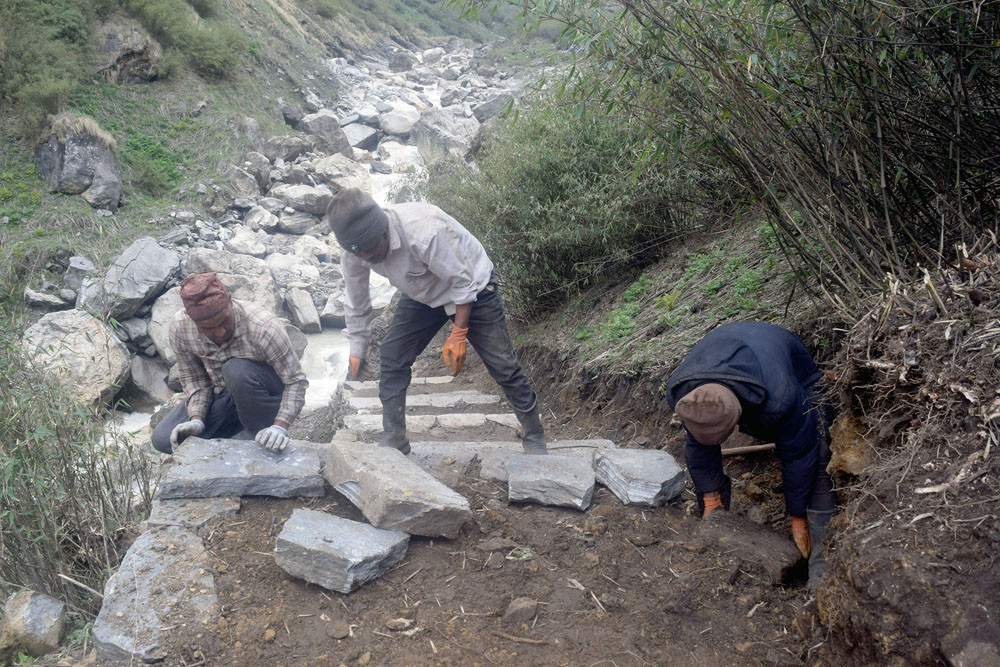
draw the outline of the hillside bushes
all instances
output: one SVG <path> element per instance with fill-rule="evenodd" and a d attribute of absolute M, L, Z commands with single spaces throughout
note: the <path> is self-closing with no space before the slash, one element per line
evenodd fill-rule
<path fill-rule="evenodd" d="M 546 98 L 501 126 L 497 134 L 487 139 L 476 158 L 477 172 L 458 162 L 439 167 L 424 183 L 427 197 L 475 233 L 484 243 L 513 296 L 511 308 L 522 316 L 547 308 L 600 277 L 639 268 L 655 260 L 673 237 L 695 223 L 694 210 L 708 210 L 707 195 L 720 192 L 711 167 L 702 164 L 696 170 L 680 165 L 669 171 L 660 170 L 655 163 L 644 162 L 640 148 L 648 141 L 645 128 L 624 118 L 606 114 L 581 113 L 581 109 Z"/>
<path fill-rule="evenodd" d="M 954 244 L 969 241 L 1000 224 L 1000 166 L 995 149 L 1000 139 L 1000 15 L 994 2 L 927 0 L 831 0 L 697 0 L 680 4 L 655 0 L 628 0 L 617 7 L 607 3 L 564 0 L 527 0 L 519 4 L 530 18 L 559 22 L 587 65 L 570 69 L 568 90 L 573 99 L 627 112 L 663 141 L 678 131 L 704 136 L 683 159 L 696 164 L 711 156 L 727 165 L 731 180 L 741 182 L 769 211 L 780 242 L 807 272 L 819 278 L 831 294 L 856 296 L 882 288 L 887 273 L 905 280 L 920 276 L 920 269 L 955 260 Z M 495 0 L 452 0 L 470 12 L 503 4 Z"/>

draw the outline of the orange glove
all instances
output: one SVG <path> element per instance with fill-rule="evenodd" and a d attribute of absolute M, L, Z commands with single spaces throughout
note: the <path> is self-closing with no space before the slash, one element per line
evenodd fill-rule
<path fill-rule="evenodd" d="M 792 526 L 793 540 L 804 558 L 808 558 L 811 550 L 811 546 L 807 518 L 805 517 L 792 517 Z"/>
<path fill-rule="evenodd" d="M 451 375 L 456 376 L 461 369 L 466 358 L 466 336 L 468 332 L 468 327 L 464 328 L 456 326 L 452 326 L 451 332 L 442 349 L 442 357 L 444 364 L 451 367 Z"/>
<path fill-rule="evenodd" d="M 720 493 L 718 492 L 712 492 L 704 495 L 703 499 L 704 505 L 704 512 L 702 518 L 707 518 L 714 511 L 718 509 L 723 509 Z"/>
<path fill-rule="evenodd" d="M 351 379 L 358 380 L 364 379 L 360 377 L 363 361 L 361 358 L 351 355 L 349 358 L 349 371 Z"/>

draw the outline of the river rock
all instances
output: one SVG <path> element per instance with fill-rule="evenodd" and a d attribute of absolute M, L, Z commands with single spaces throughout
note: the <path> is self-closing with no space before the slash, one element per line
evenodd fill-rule
<path fill-rule="evenodd" d="M 351 145 L 347 136 L 341 126 L 340 120 L 334 112 L 329 109 L 321 109 L 315 113 L 303 117 L 300 124 L 303 131 L 316 137 L 316 148 L 323 152 L 331 154 L 339 153 L 347 156 L 351 156 Z"/>
<path fill-rule="evenodd" d="M 82 282 L 77 301 L 77 307 L 120 320 L 133 316 L 143 304 L 157 297 L 178 274 L 180 267 L 180 255 L 173 250 L 161 247 L 152 237 L 142 237 L 130 245 L 111 265 L 103 281 L 89 279 Z"/>
<path fill-rule="evenodd" d="M 127 377 L 130 359 L 129 352 L 110 327 L 88 313 L 76 309 L 46 314 L 25 331 L 22 338 L 22 349 L 29 360 L 80 402 L 93 405 L 102 404 L 110 400 Z"/>
<path fill-rule="evenodd" d="M 430 164 L 451 155 L 464 160 L 468 155 L 474 145 L 480 124 L 475 118 L 460 118 L 447 109 L 432 109 L 422 113 L 420 120 L 411 128 L 411 136 L 425 162 Z"/>
<path fill-rule="evenodd" d="M 300 288 L 291 288 L 286 295 L 285 304 L 291 317 L 292 322 L 304 333 L 319 333 L 322 329 L 319 314 L 308 292 Z"/>
<path fill-rule="evenodd" d="M 273 312 L 277 312 L 278 302 L 275 282 L 265 261 L 251 256 L 201 248 L 192 248 L 188 256 L 186 275 L 203 271 L 216 271 L 220 279 L 230 292 L 234 298 L 252 302 Z"/>
<path fill-rule="evenodd" d="M 290 208 L 316 216 L 324 216 L 334 193 L 326 186 L 319 186 L 278 184 L 271 189 L 268 195 L 281 200 Z"/>
<path fill-rule="evenodd" d="M 65 615 L 65 604 L 49 596 L 29 590 L 23 590 L 9 599 L 4 607 L 3 619 L 0 623 L 0 660 L 22 653 L 37 657 L 52 653 L 58 649 Z"/>
<path fill-rule="evenodd" d="M 366 167 L 343 155 L 338 154 L 326 157 L 314 163 L 313 168 L 315 174 L 320 178 L 335 192 L 345 189 L 356 188 L 370 194 L 372 190 L 372 183 L 369 171 Z"/>
<path fill-rule="evenodd" d="M 146 329 L 162 360 L 169 365 L 175 364 L 176 357 L 169 343 L 169 324 L 176 313 L 183 308 L 183 303 L 180 297 L 180 286 L 175 286 L 156 299 L 152 307 L 150 319 Z"/>

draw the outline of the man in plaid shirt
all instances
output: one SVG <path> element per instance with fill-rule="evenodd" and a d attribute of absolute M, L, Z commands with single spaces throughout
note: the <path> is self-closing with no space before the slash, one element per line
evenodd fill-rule
<path fill-rule="evenodd" d="M 283 326 L 272 313 L 253 303 L 234 300 L 213 271 L 191 274 L 181 284 L 181 298 L 185 306 L 170 323 L 169 342 L 176 354 L 181 383 L 187 399 L 171 411 L 154 430 L 151 443 L 159 451 L 168 453 L 188 435 L 208 438 L 230 438 L 245 430 L 255 435 L 255 440 L 270 451 L 282 451 L 288 443 L 288 428 L 302 409 L 308 382 Z"/>

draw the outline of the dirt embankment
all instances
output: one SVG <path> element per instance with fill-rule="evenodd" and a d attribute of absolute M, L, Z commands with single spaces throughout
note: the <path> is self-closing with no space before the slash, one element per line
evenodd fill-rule
<path fill-rule="evenodd" d="M 1000 626 L 995 592 L 1000 589 L 1000 565 L 995 557 L 1000 536 L 1000 463 L 996 451 L 1000 445 L 1000 297 L 995 289 L 1000 274 L 1000 256 L 992 245 L 931 281 L 932 288 L 895 286 L 886 297 L 872 301 L 867 315 L 832 338 L 836 344 L 813 352 L 829 358 L 823 367 L 842 416 L 833 438 L 852 474 L 836 474 L 843 509 L 828 533 L 829 567 L 815 599 L 798 618 L 802 639 L 813 642 L 824 662 L 844 664 L 1000 664 Z M 551 412 L 590 436 L 611 438 L 627 446 L 662 447 L 681 458 L 681 432 L 659 390 L 676 361 L 630 373 L 619 368 L 567 364 L 565 353 L 531 344 L 518 351 Z M 727 472 L 734 478 L 734 504 L 782 529 L 780 474 L 772 454 L 727 459 Z M 798 332 L 808 341 L 822 339 L 814 332 Z"/>

